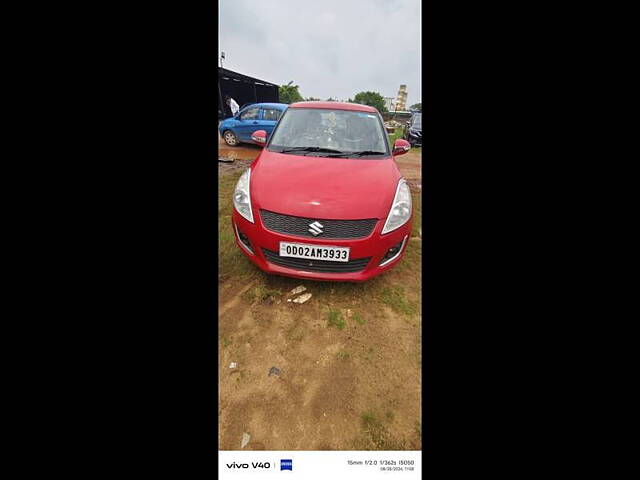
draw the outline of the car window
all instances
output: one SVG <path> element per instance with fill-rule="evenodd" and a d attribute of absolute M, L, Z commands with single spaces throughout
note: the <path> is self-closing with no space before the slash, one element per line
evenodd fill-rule
<path fill-rule="evenodd" d="M 265 108 L 263 111 L 263 118 L 264 120 L 268 120 L 277 121 L 280 117 L 282 112 L 281 111 L 277 109 L 273 109 Z"/>
<path fill-rule="evenodd" d="M 258 119 L 259 109 L 258 107 L 253 107 L 255 108 L 250 108 L 243 112 L 240 117 L 241 120 L 249 120 Z"/>

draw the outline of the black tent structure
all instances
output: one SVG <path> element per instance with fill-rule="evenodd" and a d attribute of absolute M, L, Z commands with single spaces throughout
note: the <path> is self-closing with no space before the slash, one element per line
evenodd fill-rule
<path fill-rule="evenodd" d="M 224 102 L 225 95 L 228 95 L 236 101 L 240 107 L 252 103 L 279 103 L 279 86 L 272 83 L 218 67 L 219 112 L 222 112 L 222 118 L 229 118 L 232 114 L 230 108 Z"/>

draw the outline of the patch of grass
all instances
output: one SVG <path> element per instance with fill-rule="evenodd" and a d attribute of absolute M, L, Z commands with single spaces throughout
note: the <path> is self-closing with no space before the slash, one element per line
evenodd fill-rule
<path fill-rule="evenodd" d="M 371 412 L 365 412 L 360 415 L 365 428 L 370 428 L 379 426 L 379 423 L 375 416 L 375 414 Z"/>
<path fill-rule="evenodd" d="M 337 354 L 338 359 L 342 360 L 346 360 L 346 359 L 350 358 L 350 354 L 349 353 L 345 351 L 342 351 Z"/>
<path fill-rule="evenodd" d="M 331 309 L 329 309 L 328 314 L 328 326 L 334 326 L 340 330 L 344 329 L 346 325 L 346 322 L 339 311 Z"/>
<path fill-rule="evenodd" d="M 366 319 L 365 321 L 360 314 L 361 313 L 355 313 L 353 317 L 356 322 L 360 325 L 364 325 L 366 323 Z"/>
<path fill-rule="evenodd" d="M 225 338 L 223 338 L 222 342 L 223 348 L 227 348 L 231 343 L 231 341 L 229 339 Z"/>
<path fill-rule="evenodd" d="M 249 289 L 242 294 L 243 299 L 251 303 L 251 302 L 256 301 L 261 302 L 272 296 L 274 297 L 283 295 L 280 289 L 273 289 L 261 284 Z"/>
<path fill-rule="evenodd" d="M 418 193 L 414 193 L 412 196 L 413 217 L 412 232 L 411 237 L 419 237 L 419 232 L 422 227 L 422 196 Z"/>
<path fill-rule="evenodd" d="M 404 132 L 404 127 L 398 127 L 400 128 L 396 128 L 393 134 L 388 134 L 389 142 L 391 147 L 393 147 L 394 142 L 399 138 L 403 138 Z"/>
<path fill-rule="evenodd" d="M 400 286 L 395 286 L 391 287 L 387 287 L 383 288 L 381 298 L 382 302 L 390 306 L 391 308 L 400 313 L 411 314 L 415 314 L 415 308 L 413 304 L 407 300 L 404 293 L 404 289 Z"/>
<path fill-rule="evenodd" d="M 366 412 L 361 415 L 363 433 L 363 437 L 359 444 L 360 448 L 364 450 L 404 450 L 405 446 L 404 442 L 394 439 L 389 433 L 385 426 L 376 416 L 373 412 Z"/>

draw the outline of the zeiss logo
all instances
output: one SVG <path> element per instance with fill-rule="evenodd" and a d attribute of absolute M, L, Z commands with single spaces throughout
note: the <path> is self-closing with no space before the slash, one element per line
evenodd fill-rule
<path fill-rule="evenodd" d="M 281 471 L 286 470 L 292 471 L 292 459 L 281 459 L 280 466 Z"/>

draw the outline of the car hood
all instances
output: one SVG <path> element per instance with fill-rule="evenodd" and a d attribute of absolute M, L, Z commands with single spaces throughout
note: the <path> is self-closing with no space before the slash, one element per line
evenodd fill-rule
<path fill-rule="evenodd" d="M 400 174 L 394 160 L 390 157 L 383 159 L 352 159 L 294 155 L 271 152 L 265 149 L 252 165 L 251 180 L 251 196 L 254 207 L 288 215 L 324 219 L 366 219 L 370 218 L 385 219 L 389 212 L 395 193 Z"/>

